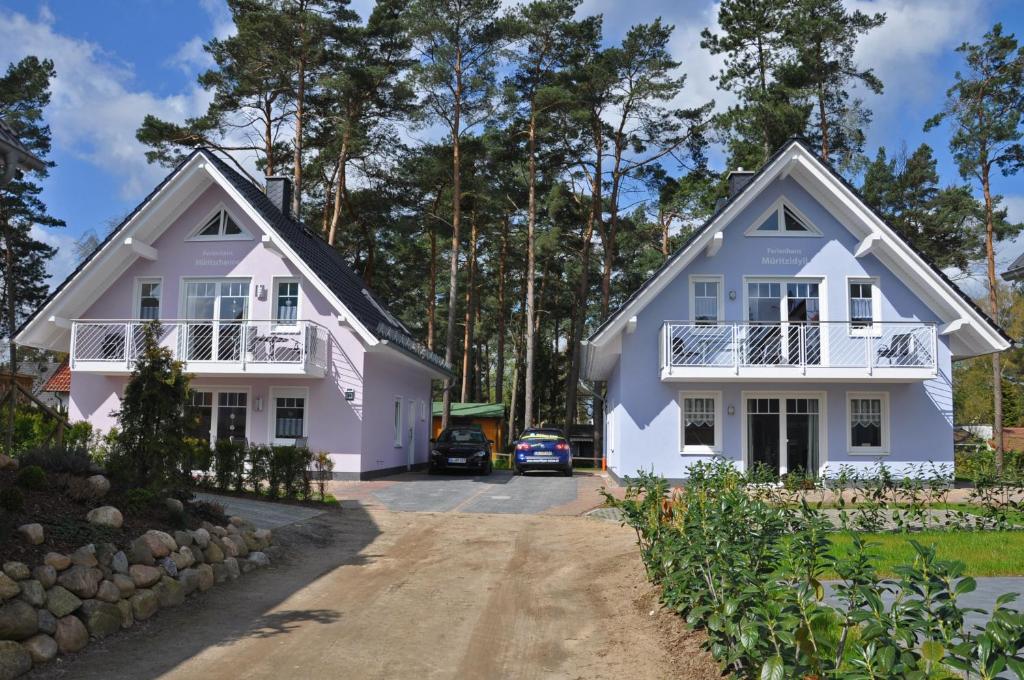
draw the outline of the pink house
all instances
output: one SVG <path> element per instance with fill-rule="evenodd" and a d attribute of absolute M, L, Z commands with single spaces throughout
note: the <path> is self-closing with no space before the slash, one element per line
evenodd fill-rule
<path fill-rule="evenodd" d="M 337 251 L 289 214 L 291 188 L 287 178 L 268 178 L 265 191 L 207 150 L 197 150 L 181 163 L 53 294 L 21 328 L 15 339 L 19 344 L 69 353 L 72 378 L 68 415 L 74 420 L 85 419 L 102 431 L 116 425 L 113 416 L 132 368 L 143 323 L 159 318 L 163 342 L 193 375 L 190 410 L 197 416 L 197 436 L 283 444 L 305 441 L 310 449 L 331 453 L 339 479 L 367 478 L 424 464 L 429 454 L 431 381 L 451 374 L 444 360 L 423 348 L 373 294 Z"/>

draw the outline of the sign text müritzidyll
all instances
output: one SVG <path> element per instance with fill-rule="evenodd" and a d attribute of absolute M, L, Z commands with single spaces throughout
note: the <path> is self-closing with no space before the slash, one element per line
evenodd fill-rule
<path fill-rule="evenodd" d="M 761 265 L 805 265 L 808 261 L 808 257 L 804 255 L 801 249 L 791 248 L 775 248 L 769 247 L 766 252 L 761 261 Z"/>

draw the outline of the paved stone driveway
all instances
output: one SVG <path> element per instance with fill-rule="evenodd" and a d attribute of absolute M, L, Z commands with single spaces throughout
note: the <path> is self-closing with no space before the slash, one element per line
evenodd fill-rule
<path fill-rule="evenodd" d="M 231 496 L 205 493 L 196 493 L 196 498 L 200 500 L 217 502 L 223 506 L 227 515 L 239 515 L 259 528 L 273 529 L 320 515 L 325 511 L 283 503 L 277 503 L 239 498 Z"/>
<path fill-rule="evenodd" d="M 490 476 L 450 475 L 429 475 L 417 473 L 409 473 L 389 478 L 390 484 L 372 491 L 372 496 L 391 510 L 407 512 L 451 512 L 517 514 L 535 514 L 576 501 L 578 483 L 588 478 L 580 476 L 569 478 L 554 473 L 538 472 L 516 477 L 508 471 L 496 470 Z"/>

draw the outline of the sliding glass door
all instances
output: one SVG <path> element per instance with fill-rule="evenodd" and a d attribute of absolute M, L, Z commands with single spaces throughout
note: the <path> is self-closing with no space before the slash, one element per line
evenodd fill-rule
<path fill-rule="evenodd" d="M 771 475 L 801 472 L 816 475 L 820 465 L 821 431 L 821 419 L 823 411 L 823 398 L 815 395 L 767 395 L 748 396 L 745 400 L 747 461 L 750 466 L 763 466 Z"/>
<path fill-rule="evenodd" d="M 185 346 L 185 358 L 189 361 L 236 361 L 241 358 L 243 349 L 243 332 L 242 323 L 247 319 L 249 292 L 249 282 L 240 280 L 212 280 L 208 281 L 187 281 L 185 287 L 185 315 L 189 322 L 186 329 Z"/>
<path fill-rule="evenodd" d="M 819 282 L 785 280 L 769 281 L 747 281 L 747 319 L 750 325 L 747 331 L 745 362 L 751 365 L 779 365 L 822 364 L 821 344 Z"/>

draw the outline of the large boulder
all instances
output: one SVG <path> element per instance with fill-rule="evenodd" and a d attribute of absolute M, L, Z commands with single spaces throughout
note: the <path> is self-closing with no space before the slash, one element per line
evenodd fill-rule
<path fill-rule="evenodd" d="M 57 618 L 47 609 L 37 609 L 38 617 L 38 628 L 40 632 L 45 633 L 52 636 L 56 632 L 57 622 Z"/>
<path fill-rule="evenodd" d="M 3 573 L 5 574 L 14 580 L 22 580 L 30 578 L 31 574 L 29 567 L 25 563 L 14 561 L 10 561 L 3 564 Z"/>
<path fill-rule="evenodd" d="M 147 588 L 158 582 L 162 574 L 159 568 L 145 565 L 135 564 L 130 567 L 129 574 L 137 588 Z"/>
<path fill-rule="evenodd" d="M 94 599 L 84 601 L 81 608 L 75 613 L 82 620 L 91 636 L 100 639 L 121 630 L 122 616 L 117 606 L 111 603 Z"/>
<path fill-rule="evenodd" d="M 224 561 L 225 555 L 221 547 L 216 544 L 217 543 L 210 542 L 204 551 L 204 554 L 207 562 L 214 563 L 219 563 Z"/>
<path fill-rule="evenodd" d="M 46 663 L 52 660 L 57 656 L 58 648 L 56 641 L 49 635 L 40 633 L 22 642 L 22 645 L 30 655 L 33 663 L 39 665 Z"/>
<path fill-rule="evenodd" d="M 172 577 L 177 577 L 178 573 L 178 567 L 171 555 L 160 560 L 159 565 L 166 574 Z"/>
<path fill-rule="evenodd" d="M 111 485 L 108 479 L 104 475 L 96 474 L 87 478 L 88 491 L 91 498 L 98 499 L 103 497 L 109 492 Z"/>
<path fill-rule="evenodd" d="M 227 568 L 223 562 L 211 564 L 213 571 L 215 583 L 224 583 L 229 578 Z"/>
<path fill-rule="evenodd" d="M 26 673 L 31 670 L 33 661 L 30 652 L 17 642 L 7 641 L 0 641 L 0 680 L 12 680 Z"/>
<path fill-rule="evenodd" d="M 204 528 L 200 528 L 191 532 L 194 541 L 196 545 L 205 550 L 209 544 L 210 538 L 210 534 L 208 530 Z"/>
<path fill-rule="evenodd" d="M 99 569 L 76 565 L 59 574 L 58 584 L 70 591 L 79 597 L 85 599 L 94 597 L 98 589 L 99 584 L 103 577 L 103 573 Z"/>
<path fill-rule="evenodd" d="M 183 503 L 179 500 L 174 498 L 165 498 L 165 504 L 168 510 L 175 514 L 179 514 L 183 513 L 184 509 Z"/>
<path fill-rule="evenodd" d="M 113 571 L 120 574 L 127 574 L 130 566 L 127 555 L 122 551 L 118 551 L 112 555 L 112 556 L 110 565 Z"/>
<path fill-rule="evenodd" d="M 14 600 L 0 607 L 0 640 L 22 640 L 32 636 L 38 631 L 38 615 L 35 608 L 23 600 Z"/>
<path fill-rule="evenodd" d="M 17 530 L 22 537 L 24 541 L 31 545 L 38 545 L 43 543 L 45 537 L 42 525 L 38 523 L 30 523 L 19 526 Z"/>
<path fill-rule="evenodd" d="M 81 606 L 82 602 L 78 597 L 68 590 L 60 585 L 57 585 L 47 591 L 46 603 L 46 607 L 55 617 L 60 618 L 70 614 Z"/>
<path fill-rule="evenodd" d="M 123 515 L 116 507 L 110 506 L 102 506 L 92 509 L 87 513 L 86 518 L 89 523 L 97 526 L 101 526 L 118 529 L 123 525 Z"/>
<path fill-rule="evenodd" d="M 9 469 L 13 470 L 17 470 L 19 466 L 18 460 L 9 456 L 5 454 L 0 454 L 0 470 L 5 470 Z"/>
<path fill-rule="evenodd" d="M 185 594 L 184 587 L 176 580 L 167 576 L 163 576 L 159 582 L 153 586 L 153 590 L 157 594 L 161 608 L 165 608 L 177 606 L 183 603 L 185 599 Z"/>
<path fill-rule="evenodd" d="M 173 532 L 173 537 L 180 548 L 192 545 L 194 538 L 191 532 L 178 530 Z"/>
<path fill-rule="evenodd" d="M 259 550 L 264 547 L 258 539 L 256 539 L 253 532 L 244 532 L 242 536 L 247 548 L 250 552 Z"/>
<path fill-rule="evenodd" d="M 253 536 L 260 544 L 260 550 L 264 549 L 272 544 L 272 532 L 268 529 L 259 529 L 253 532 Z"/>
<path fill-rule="evenodd" d="M 40 607 L 44 606 L 46 599 L 46 591 L 42 584 L 38 581 L 33 579 L 30 579 L 20 582 L 20 584 L 22 590 L 20 598 L 34 607 Z"/>
<path fill-rule="evenodd" d="M 107 603 L 116 604 L 121 598 L 121 591 L 116 584 L 109 580 L 102 580 L 97 591 L 96 599 Z"/>
<path fill-rule="evenodd" d="M 4 600 L 12 598 L 16 596 L 21 592 L 21 588 L 19 584 L 4 573 L 0 572 L 0 599 Z"/>
<path fill-rule="evenodd" d="M 151 566 L 155 565 L 155 559 L 150 547 L 150 543 L 146 540 L 145 536 L 140 536 L 131 543 L 127 557 L 128 561 L 132 564 L 141 564 Z"/>
<path fill-rule="evenodd" d="M 53 567 L 58 572 L 62 571 L 70 567 L 72 563 L 70 558 L 63 554 L 55 552 L 49 552 L 44 557 L 44 564 Z"/>
<path fill-rule="evenodd" d="M 136 587 L 133 579 L 127 575 L 118 573 L 113 575 L 112 580 L 113 583 L 118 589 L 122 598 L 127 598 L 134 594 Z"/>
<path fill-rule="evenodd" d="M 213 567 L 208 564 L 202 564 L 195 568 L 199 577 L 198 587 L 200 591 L 204 592 L 212 588 L 215 582 L 215 575 Z"/>
<path fill-rule="evenodd" d="M 134 619 L 132 607 L 130 601 L 126 599 L 118 601 L 115 606 L 117 607 L 121 614 L 121 627 L 125 629 L 130 628 L 134 623 Z"/>
<path fill-rule="evenodd" d="M 186 568 L 179 573 L 178 580 L 183 588 L 185 596 L 190 595 L 200 588 L 200 576 L 198 570 L 191 568 Z"/>
<path fill-rule="evenodd" d="M 173 537 L 165 532 L 157 530 L 149 530 L 143 536 L 147 538 L 147 542 L 150 546 L 154 557 L 164 557 L 175 551 L 178 547 Z M 162 549 L 154 547 L 157 542 L 161 545 Z"/>
<path fill-rule="evenodd" d="M 88 544 L 71 553 L 70 558 L 72 564 L 85 567 L 97 567 L 99 564 L 96 554 L 96 548 L 94 544 Z"/>
<path fill-rule="evenodd" d="M 44 588 L 49 589 L 57 582 L 57 572 L 52 566 L 44 564 L 36 567 L 32 573 L 33 578 L 41 583 Z"/>
<path fill-rule="evenodd" d="M 237 559 L 233 557 L 225 558 L 224 564 L 226 568 L 228 577 L 233 580 L 239 578 L 240 574 L 240 568 Z"/>
<path fill-rule="evenodd" d="M 54 637 L 58 645 L 59 651 L 64 654 L 76 652 L 86 647 L 89 639 L 89 633 L 86 627 L 79 618 L 72 616 L 66 616 L 57 620 L 57 628 Z"/>
<path fill-rule="evenodd" d="M 146 620 L 152 616 L 158 611 L 160 603 L 157 593 L 149 589 L 138 589 L 130 599 L 131 606 L 134 619 L 138 621 Z"/>

